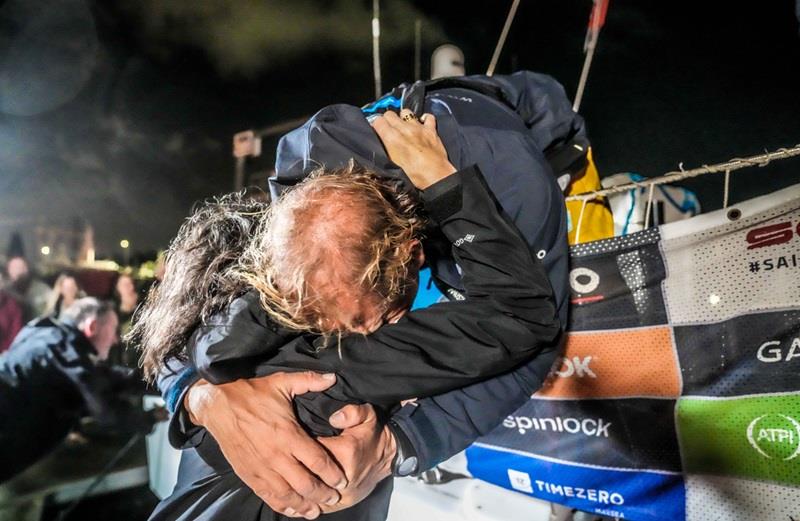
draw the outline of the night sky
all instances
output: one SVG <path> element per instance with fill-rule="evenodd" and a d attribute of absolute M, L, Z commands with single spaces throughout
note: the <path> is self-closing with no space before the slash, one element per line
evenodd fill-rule
<path fill-rule="evenodd" d="M 129 238 L 135 251 L 164 248 L 194 201 L 230 190 L 233 180 L 232 133 L 311 114 L 327 104 L 343 102 L 361 105 L 373 98 L 370 24 L 372 1 L 350 0 L 125 0 L 93 3 L 82 0 L 7 0 L 0 4 L 0 246 L 15 229 L 25 233 L 29 252 L 35 247 L 32 232 L 37 225 L 66 226 L 85 221 L 94 225 L 99 256 L 117 253 L 119 239 Z M 581 111 L 586 119 L 602 174 L 634 171 L 650 176 L 674 170 L 681 161 L 687 168 L 800 143 L 800 40 L 795 0 L 772 0 L 768 2 L 612 0 Z M 467 73 L 484 73 L 511 2 L 491 2 L 382 0 L 382 53 L 384 88 L 413 78 L 413 20 L 423 20 L 423 74 L 428 72 L 430 52 L 441 43 L 453 43 L 465 50 Z M 590 1 L 523 0 L 498 67 L 498 74 L 524 68 L 552 74 L 574 94 L 580 71 Z M 800 181 L 800 159 L 740 172 L 732 177 L 733 202 Z M 721 175 L 685 183 L 697 191 L 705 210 L 720 207 L 722 195 Z M 262 165 L 272 162 L 275 142 L 267 140 Z"/>

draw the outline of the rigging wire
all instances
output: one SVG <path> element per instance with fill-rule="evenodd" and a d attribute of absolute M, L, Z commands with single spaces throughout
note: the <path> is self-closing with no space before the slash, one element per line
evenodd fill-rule
<path fill-rule="evenodd" d="M 573 105 L 573 111 L 578 112 L 582 101 L 588 79 L 589 73 L 599 37 L 600 30 L 605 22 L 605 18 L 608 7 L 608 0 L 594 0 L 594 4 L 590 16 L 589 25 L 584 45 L 585 58 L 580 78 Z"/>
<path fill-rule="evenodd" d="M 375 99 L 379 99 L 382 93 L 381 67 L 380 60 L 380 9 L 379 0 L 373 0 L 372 38 L 373 42 L 373 69 L 375 89 Z"/>
<path fill-rule="evenodd" d="M 414 40 L 415 44 L 414 63 L 414 75 L 415 81 L 421 81 L 421 45 L 422 21 L 419 19 L 415 19 L 415 36 Z"/>
<path fill-rule="evenodd" d="M 641 181 L 636 181 L 599 190 L 577 194 L 566 197 L 566 201 L 578 201 L 591 200 L 610 195 L 626 192 L 633 189 L 673 183 L 684 179 L 696 177 L 708 174 L 730 172 L 754 166 L 763 167 L 775 160 L 785 159 L 793 157 L 800 156 L 800 143 L 790 148 L 781 148 L 773 152 L 742 158 L 734 158 L 726 162 L 711 165 L 707 165 L 694 169 L 669 172 L 661 176 L 651 178 Z"/>
<path fill-rule="evenodd" d="M 486 73 L 487 76 L 493 76 L 497 64 L 511 25 L 515 17 L 520 0 L 513 0 L 513 2 L 503 28 Z"/>

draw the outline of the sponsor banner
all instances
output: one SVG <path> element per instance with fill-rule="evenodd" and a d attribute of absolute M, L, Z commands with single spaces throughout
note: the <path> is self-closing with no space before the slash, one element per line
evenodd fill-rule
<path fill-rule="evenodd" d="M 607 516 L 646 521 L 684 519 L 685 496 L 683 479 L 680 474 L 620 470 L 590 467 L 519 454 L 483 444 L 475 444 L 467 450 L 470 472 L 477 478 L 545 500 L 566 505 L 581 510 Z"/>
<path fill-rule="evenodd" d="M 796 488 L 770 483 L 719 476 L 689 474 L 686 478 L 686 520 L 691 521 L 731 520 L 776 521 L 800 521 L 800 494 Z"/>
<path fill-rule="evenodd" d="M 692 395 L 730 396 L 794 391 L 798 390 L 798 376 L 800 372 L 800 311 L 792 310 L 747 315 L 714 324 L 674 327 L 674 333 L 683 379 L 684 394 Z"/>
<path fill-rule="evenodd" d="M 800 394 L 766 395 L 738 398 L 680 398 L 677 409 L 678 433 L 686 472 L 732 476 L 777 482 L 796 486 L 800 485 Z"/>
<path fill-rule="evenodd" d="M 564 353 L 560 364 L 550 375 L 536 397 L 569 398 L 657 397 L 676 398 L 681 394 L 681 385 L 677 358 L 669 327 L 658 327 L 596 332 L 581 332 L 568 334 Z M 800 361 L 800 348 L 797 355 Z"/>
<path fill-rule="evenodd" d="M 681 473 L 692 477 L 687 484 L 689 519 L 733 521 L 744 519 L 800 521 L 800 257 L 800 184 L 726 209 L 638 233 L 571 247 L 571 315 L 565 351 L 542 389 L 467 453 L 473 474 L 508 488 L 581 509 L 636 519 L 684 520 L 683 481 L 652 477 Z M 681 493 L 670 497 L 679 482 Z"/>
<path fill-rule="evenodd" d="M 488 435 L 481 438 L 481 442 L 562 460 L 601 466 L 634 469 L 654 469 L 668 471 L 681 471 L 681 466 L 673 415 L 675 401 L 660 399 L 628 399 L 577 401 L 567 400 L 546 400 L 534 398 L 506 419 Z"/>
<path fill-rule="evenodd" d="M 571 269 L 569 278 L 571 293 L 570 324 L 568 330 L 573 331 L 602 330 L 667 324 L 667 320 L 661 290 L 661 282 L 665 275 L 663 262 L 658 246 L 658 230 L 654 229 L 632 235 L 575 246 L 571 249 Z"/>
<path fill-rule="evenodd" d="M 664 283 L 664 293 L 672 325 L 718 322 L 753 312 L 796 308 L 800 292 L 798 285 L 790 282 L 800 278 L 800 199 L 795 199 L 751 217 L 728 222 L 724 213 L 715 212 L 720 222 L 718 226 L 695 235 L 663 240 L 662 245 L 669 276 Z"/>

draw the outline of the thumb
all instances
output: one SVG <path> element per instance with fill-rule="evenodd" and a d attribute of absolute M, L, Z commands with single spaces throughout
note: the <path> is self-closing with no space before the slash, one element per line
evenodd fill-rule
<path fill-rule="evenodd" d="M 344 407 L 332 415 L 329 420 L 332 427 L 340 429 L 347 429 L 365 423 L 375 417 L 374 408 L 370 404 L 356 405 L 352 404 Z"/>
<path fill-rule="evenodd" d="M 284 389 L 292 396 L 300 395 L 309 392 L 320 392 L 325 390 L 332 386 L 336 381 L 336 375 L 332 373 L 321 374 L 311 371 L 304 371 L 306 372 L 288 373 L 283 374 L 283 383 Z"/>

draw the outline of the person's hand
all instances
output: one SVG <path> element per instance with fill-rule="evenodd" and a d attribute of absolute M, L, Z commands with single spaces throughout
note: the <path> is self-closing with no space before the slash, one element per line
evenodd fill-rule
<path fill-rule="evenodd" d="M 368 404 L 363 405 L 348 405 L 332 415 L 330 419 L 331 426 L 344 430 L 339 436 L 319 438 L 320 442 L 330 451 L 344 470 L 348 479 L 348 486 L 341 491 L 341 500 L 335 505 L 322 507 L 323 512 L 331 512 L 350 507 L 362 500 L 371 493 L 380 481 L 391 475 L 391 467 L 396 454 L 396 445 L 394 437 L 388 427 L 379 424 L 373 407 Z"/>
<path fill-rule="evenodd" d="M 205 427 L 217 441 L 225 457 L 239 478 L 275 511 L 291 517 L 316 518 L 320 513 L 320 505 L 334 505 L 341 497 L 336 489 L 344 489 L 348 482 L 345 474 L 321 445 L 306 434 L 295 418 L 292 402 L 294 396 L 314 391 L 319 392 L 329 388 L 335 381 L 335 374 L 322 375 L 312 372 L 278 374 L 214 386 L 202 380 L 194 384 L 187 393 L 184 404 L 192 422 Z"/>
<path fill-rule="evenodd" d="M 373 128 L 381 140 L 390 159 L 402 169 L 417 188 L 422 190 L 455 172 L 455 167 L 449 162 L 445 148 L 437 133 L 435 116 L 426 112 L 419 121 L 409 109 L 402 109 L 400 116 L 389 110 L 372 122 Z"/>

